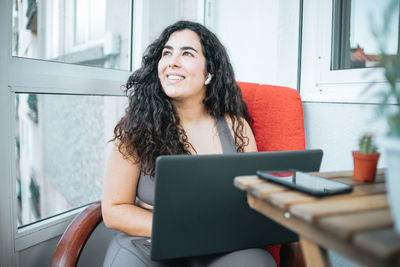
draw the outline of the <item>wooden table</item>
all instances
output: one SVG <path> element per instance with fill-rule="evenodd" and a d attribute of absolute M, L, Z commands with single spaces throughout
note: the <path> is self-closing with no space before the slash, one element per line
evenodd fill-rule
<path fill-rule="evenodd" d="M 307 266 L 330 266 L 326 250 L 331 249 L 354 261 L 366 266 L 400 266 L 400 235 L 396 234 L 393 228 L 393 223 L 386 194 L 384 171 L 379 169 L 375 183 L 362 183 L 353 180 L 351 171 L 345 172 L 315 173 L 321 176 L 355 186 L 353 192 L 349 194 L 318 198 L 307 195 L 260 179 L 256 176 L 239 176 L 234 179 L 235 186 L 247 192 L 250 207 L 299 234 L 299 238 Z"/>

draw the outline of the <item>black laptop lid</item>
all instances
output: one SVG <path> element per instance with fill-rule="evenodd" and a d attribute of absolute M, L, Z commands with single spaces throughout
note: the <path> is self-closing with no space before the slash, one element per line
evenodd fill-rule
<path fill-rule="evenodd" d="M 151 258 L 155 260 L 161 260 L 219 253 L 254 247 L 261 247 L 269 245 L 297 241 L 297 235 L 289 230 L 253 210 L 248 206 L 245 192 L 234 187 L 233 181 L 234 177 L 242 175 L 255 175 L 257 170 L 282 170 L 291 168 L 303 171 L 319 171 L 322 155 L 322 150 L 300 150 L 298 151 L 261 152 L 210 155 L 185 155 L 163 156 L 158 157 L 156 161 L 156 173 L 155 202 L 153 216 Z"/>

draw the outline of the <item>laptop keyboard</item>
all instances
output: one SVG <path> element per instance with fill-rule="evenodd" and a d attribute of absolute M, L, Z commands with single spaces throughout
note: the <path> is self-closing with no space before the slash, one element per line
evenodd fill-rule
<path fill-rule="evenodd" d="M 146 248 L 150 249 L 151 247 L 151 243 L 149 242 L 144 242 L 143 244 Z"/>

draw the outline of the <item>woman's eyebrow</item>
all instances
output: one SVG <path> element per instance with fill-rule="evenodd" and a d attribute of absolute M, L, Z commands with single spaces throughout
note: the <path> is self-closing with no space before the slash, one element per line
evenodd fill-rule
<path fill-rule="evenodd" d="M 191 50 L 197 53 L 198 54 L 199 54 L 197 50 L 194 48 L 190 46 L 183 46 L 185 47 L 181 47 L 180 50 Z M 169 45 L 165 45 L 164 48 L 165 49 L 174 50 L 174 48 L 173 47 Z"/>
<path fill-rule="evenodd" d="M 181 47 L 180 50 L 191 50 L 197 53 L 198 55 L 198 51 L 192 47 L 188 46 L 183 46 L 185 47 Z"/>

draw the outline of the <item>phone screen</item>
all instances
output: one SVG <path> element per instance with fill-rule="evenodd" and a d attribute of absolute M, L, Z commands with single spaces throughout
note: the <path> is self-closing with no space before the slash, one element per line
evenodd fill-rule
<path fill-rule="evenodd" d="M 310 194 L 320 196 L 337 194 L 351 192 L 352 190 L 352 186 L 339 182 L 303 172 L 297 171 L 258 171 L 257 174 L 260 177 L 279 184 Z"/>

